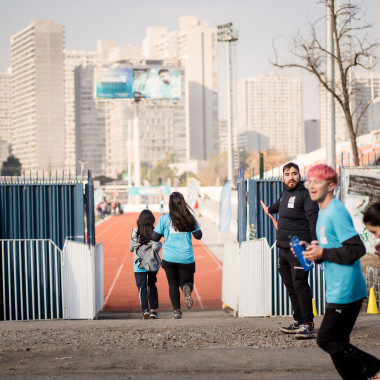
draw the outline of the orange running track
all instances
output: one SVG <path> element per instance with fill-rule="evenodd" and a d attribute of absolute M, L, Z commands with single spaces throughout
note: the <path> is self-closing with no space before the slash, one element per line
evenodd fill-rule
<path fill-rule="evenodd" d="M 141 311 L 133 270 L 133 253 L 128 252 L 132 228 L 136 228 L 136 223 L 139 213 L 127 213 L 122 215 L 115 216 L 98 225 L 96 229 L 96 242 L 103 242 L 104 270 L 104 294 L 105 300 L 103 310 L 122 311 Z M 193 243 L 196 266 L 195 281 L 193 294 L 194 304 L 193 309 L 219 309 L 222 305 L 221 298 L 222 264 L 213 254 L 203 242 L 193 239 Z M 158 271 L 157 284 L 160 310 L 172 310 L 166 276 L 162 268 Z M 160 216 L 155 212 L 156 223 Z M 182 308 L 185 308 L 182 297 L 181 302 Z M 204 236 L 208 231 L 202 231 Z"/>

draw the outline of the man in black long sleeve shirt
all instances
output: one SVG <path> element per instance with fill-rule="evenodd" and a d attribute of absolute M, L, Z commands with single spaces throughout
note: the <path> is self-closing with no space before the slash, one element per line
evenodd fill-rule
<path fill-rule="evenodd" d="M 279 272 L 288 291 L 294 313 L 293 316 L 294 320 L 290 326 L 280 328 L 283 333 L 294 334 L 297 339 L 302 339 L 315 338 L 313 317 L 312 297 L 310 287 L 308 283 L 308 276 L 309 272 L 305 272 L 298 259 L 291 253 L 289 240 L 291 236 L 297 235 L 300 240 L 304 241 L 317 243 L 315 230 L 318 213 L 318 203 L 311 201 L 308 191 L 300 181 L 300 175 L 298 166 L 294 163 L 290 162 L 283 167 L 283 180 L 285 188 L 279 200 L 269 207 L 267 211 L 271 214 L 279 213 L 277 237 L 277 245 L 279 248 Z"/>

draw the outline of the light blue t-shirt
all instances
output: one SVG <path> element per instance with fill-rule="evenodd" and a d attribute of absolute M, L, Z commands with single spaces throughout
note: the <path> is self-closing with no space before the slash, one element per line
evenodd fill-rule
<path fill-rule="evenodd" d="M 165 239 L 163 243 L 162 259 L 169 262 L 185 264 L 189 264 L 194 262 L 194 255 L 192 243 L 192 232 L 198 231 L 200 229 L 198 224 L 196 220 L 196 230 L 189 232 L 180 232 L 176 231 L 172 225 L 169 213 L 161 216 L 154 230 L 156 233 L 163 235 Z"/>
<path fill-rule="evenodd" d="M 359 300 L 367 296 L 366 285 L 364 277 L 361 268 L 359 259 L 350 264 L 341 264 L 325 261 L 326 303 L 346 304 Z M 319 244 L 322 248 L 337 248 L 342 247 L 342 243 L 358 234 L 354 227 L 351 216 L 343 204 L 338 200 L 334 198 L 329 204 L 325 210 L 320 209 L 317 220 L 316 231 Z"/>

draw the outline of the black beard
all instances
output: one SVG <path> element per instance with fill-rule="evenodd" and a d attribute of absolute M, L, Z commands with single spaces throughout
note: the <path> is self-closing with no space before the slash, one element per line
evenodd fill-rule
<path fill-rule="evenodd" d="M 291 186 L 285 185 L 285 186 L 287 190 L 291 190 L 296 188 L 299 184 L 299 182 L 295 182 L 295 185 L 290 187 Z"/>

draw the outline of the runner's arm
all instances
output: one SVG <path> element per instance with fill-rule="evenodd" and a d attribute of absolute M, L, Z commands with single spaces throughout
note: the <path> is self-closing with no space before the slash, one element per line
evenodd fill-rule
<path fill-rule="evenodd" d="M 193 237 L 198 240 L 200 240 L 202 237 L 202 232 L 199 228 L 199 230 L 192 232 Z"/>
<path fill-rule="evenodd" d="M 322 257 L 323 261 L 328 261 L 340 264 L 350 264 L 365 255 L 366 249 L 359 236 L 360 235 L 355 235 L 342 243 L 342 247 L 338 248 L 323 248 L 323 255 Z"/>
<path fill-rule="evenodd" d="M 156 242 L 160 242 L 158 241 L 164 236 L 160 234 L 154 231 L 153 230 L 152 236 L 152 240 Z"/>

